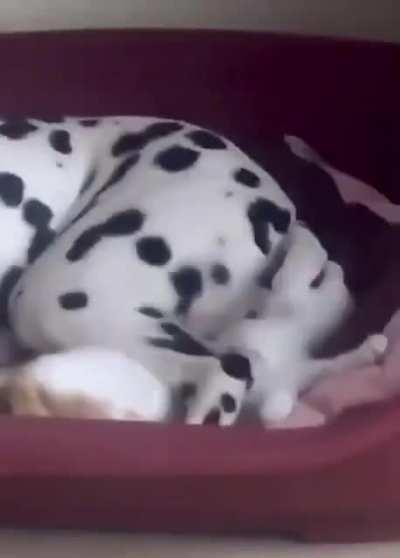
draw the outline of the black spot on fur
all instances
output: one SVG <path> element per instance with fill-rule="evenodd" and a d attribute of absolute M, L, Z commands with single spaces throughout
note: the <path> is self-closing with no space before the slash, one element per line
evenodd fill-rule
<path fill-rule="evenodd" d="M 17 207 L 22 202 L 24 190 L 24 183 L 22 179 L 18 176 L 14 174 L 6 172 L 0 172 L 0 198 L 6 206 L 11 207 Z"/>
<path fill-rule="evenodd" d="M 195 131 L 188 133 L 187 136 L 195 145 L 205 149 L 211 149 L 215 150 L 222 149 L 226 149 L 226 144 L 221 138 L 210 132 L 206 130 L 195 130 Z"/>
<path fill-rule="evenodd" d="M 37 120 L 50 124 L 60 123 L 64 122 L 64 117 L 56 116 L 52 117 L 39 117 L 34 119 Z"/>
<path fill-rule="evenodd" d="M 313 280 L 310 284 L 310 287 L 314 289 L 316 289 L 320 287 L 325 278 L 326 274 L 326 270 L 324 269 L 323 268 L 320 272 Z"/>
<path fill-rule="evenodd" d="M 143 237 L 137 241 L 136 246 L 137 253 L 141 260 L 150 265 L 157 266 L 164 266 L 171 258 L 171 251 L 167 243 L 162 237 L 154 236 L 150 236 L 146 237 Z"/>
<path fill-rule="evenodd" d="M 26 222 L 35 229 L 35 232 L 30 245 L 28 249 L 27 256 L 28 263 L 33 263 L 38 258 L 54 239 L 55 235 L 54 231 L 50 229 L 49 225 L 53 215 L 52 210 L 47 205 L 36 199 L 30 199 L 24 203 L 23 210 L 23 217 Z"/>
<path fill-rule="evenodd" d="M 11 292 L 21 276 L 23 271 L 22 267 L 16 266 L 10 266 L 1 279 L 0 286 L 0 323 L 3 325 L 8 325 L 8 303 Z"/>
<path fill-rule="evenodd" d="M 257 200 L 251 203 L 248 209 L 248 215 L 253 231 L 254 240 L 256 244 L 263 253 L 266 254 L 270 251 L 270 242 L 268 236 L 268 224 L 271 224 L 277 232 L 282 233 L 287 232 L 290 222 L 290 214 L 288 210 L 281 208 L 269 200 L 262 198 L 258 198 Z"/>
<path fill-rule="evenodd" d="M 215 283 L 219 285 L 225 285 L 229 282 L 230 278 L 230 273 L 227 267 L 223 264 L 217 263 L 212 266 L 211 271 L 211 276 Z"/>
<path fill-rule="evenodd" d="M 94 167 L 88 174 L 85 179 L 80 189 L 80 195 L 84 194 L 87 190 L 91 187 L 95 180 L 97 175 L 97 171 Z"/>
<path fill-rule="evenodd" d="M 182 129 L 182 125 L 176 122 L 157 122 L 150 125 L 140 132 L 125 133 L 116 141 L 112 148 L 112 154 L 115 156 L 119 156 L 127 152 L 132 151 L 141 150 L 152 141 L 165 137 Z"/>
<path fill-rule="evenodd" d="M 249 310 L 245 316 L 246 319 L 256 319 L 258 318 L 258 314 L 256 310 Z"/>
<path fill-rule="evenodd" d="M 120 236 L 134 234 L 142 227 L 145 217 L 143 213 L 136 209 L 130 209 L 118 213 L 112 216 L 105 221 L 102 226 L 102 232 L 104 236 Z"/>
<path fill-rule="evenodd" d="M 186 404 L 189 400 L 194 398 L 197 392 L 197 387 L 194 383 L 188 382 L 181 384 L 179 391 L 179 398 Z"/>
<path fill-rule="evenodd" d="M 260 178 L 253 172 L 249 170 L 244 168 L 239 168 L 241 169 L 236 170 L 234 174 L 234 179 L 241 184 L 250 188 L 255 188 L 259 187 L 260 183 Z"/>
<path fill-rule="evenodd" d="M 41 227 L 45 227 L 49 224 L 53 214 L 52 210 L 45 204 L 39 200 L 35 199 L 30 199 L 24 203 L 23 210 L 23 215 L 26 222 L 33 226 L 37 228 Z"/>
<path fill-rule="evenodd" d="M 104 237 L 108 237 L 130 235 L 136 233 L 142 226 L 145 218 L 143 213 L 136 209 L 131 209 L 115 214 L 102 223 L 91 227 L 79 235 L 68 251 L 66 257 L 70 262 L 75 262 L 81 259 Z"/>
<path fill-rule="evenodd" d="M 9 120 L 0 125 L 0 134 L 10 139 L 16 140 L 25 138 L 29 134 L 37 130 L 39 128 L 26 120 Z"/>
<path fill-rule="evenodd" d="M 119 182 L 139 160 L 139 154 L 135 154 L 121 162 L 113 171 L 110 177 L 100 189 L 93 196 L 82 209 L 64 228 L 60 233 L 61 235 L 66 231 L 84 216 L 88 214 L 90 210 L 96 206 L 99 198 L 104 192 Z"/>
<path fill-rule="evenodd" d="M 52 148 L 56 151 L 62 154 L 69 154 L 72 152 L 72 148 L 70 138 L 70 133 L 65 130 L 53 130 L 49 136 L 49 142 Z"/>
<path fill-rule="evenodd" d="M 177 325 L 169 322 L 165 322 L 160 325 L 164 333 L 168 334 L 169 338 L 148 338 L 148 343 L 155 347 L 166 349 L 179 353 L 192 356 L 210 357 L 214 355 L 203 345 Z"/>
<path fill-rule="evenodd" d="M 115 168 L 109 178 L 103 186 L 98 192 L 98 196 L 108 189 L 116 184 L 123 179 L 130 170 L 136 165 L 139 160 L 140 155 L 136 153 L 125 159 L 119 164 Z"/>
<path fill-rule="evenodd" d="M 27 255 L 28 263 L 30 264 L 34 262 L 44 251 L 47 247 L 51 244 L 55 237 L 55 232 L 50 229 L 46 227 L 37 228 L 28 251 Z"/>
<path fill-rule="evenodd" d="M 199 153 L 197 151 L 177 145 L 175 145 L 160 152 L 155 159 L 155 164 L 167 172 L 178 172 L 186 170 L 196 163 L 199 157 Z"/>
<path fill-rule="evenodd" d="M 178 315 L 186 314 L 189 310 L 194 300 L 201 295 L 203 288 L 203 283 L 201 273 L 198 269 L 192 266 L 185 266 L 170 274 L 171 281 L 176 292 L 179 298 L 175 311 Z"/>
<path fill-rule="evenodd" d="M 246 382 L 248 390 L 251 386 L 253 381 L 250 362 L 248 358 L 236 353 L 227 353 L 222 355 L 220 359 L 220 363 L 223 370 L 227 375 L 238 380 L 242 380 Z"/>
<path fill-rule="evenodd" d="M 248 212 L 249 218 L 252 220 L 257 220 L 271 223 L 278 233 L 286 233 L 290 224 L 290 212 L 286 209 L 281 208 L 271 201 L 263 198 L 259 198 L 250 205 Z"/>
<path fill-rule="evenodd" d="M 221 397 L 221 405 L 223 409 L 226 413 L 234 413 L 237 409 L 237 404 L 235 399 L 232 395 L 228 393 L 224 393 Z"/>
<path fill-rule="evenodd" d="M 182 328 L 176 324 L 171 322 L 164 322 L 161 326 L 162 330 L 166 333 L 173 336 L 182 334 L 183 332 Z"/>
<path fill-rule="evenodd" d="M 81 119 L 80 121 L 79 119 L 79 124 L 84 127 L 94 127 L 98 125 L 99 124 L 99 120 L 97 119 Z"/>
<path fill-rule="evenodd" d="M 272 283 L 274 278 L 276 274 L 282 266 L 285 260 L 286 256 L 286 251 L 284 247 L 280 245 L 274 252 L 269 262 L 261 272 L 256 280 L 257 285 L 262 288 L 268 289 L 272 289 Z"/>
<path fill-rule="evenodd" d="M 253 231 L 253 235 L 255 243 L 263 254 L 268 254 L 271 247 L 271 243 L 269 239 L 269 234 L 267 224 L 263 221 L 253 220 L 251 223 Z"/>
<path fill-rule="evenodd" d="M 220 410 L 217 408 L 212 408 L 206 416 L 203 423 L 205 425 L 219 425 L 221 414 Z"/>
<path fill-rule="evenodd" d="M 69 292 L 64 294 L 59 297 L 59 303 L 62 308 L 66 310 L 75 310 L 85 308 L 88 304 L 88 298 L 87 294 L 81 291 L 76 291 L 74 292 Z"/>
<path fill-rule="evenodd" d="M 126 133 L 119 138 L 112 148 L 112 155 L 117 156 L 124 154 L 129 151 L 142 149 L 144 141 L 142 136 L 138 133 Z"/>
<path fill-rule="evenodd" d="M 67 260 L 71 262 L 75 262 L 80 260 L 89 253 L 91 249 L 95 247 L 100 241 L 102 237 L 102 225 L 99 225 L 91 227 L 79 235 L 79 236 L 73 243 L 71 247 L 66 254 Z"/>
<path fill-rule="evenodd" d="M 163 313 L 159 310 L 156 308 L 149 306 L 143 306 L 138 309 L 138 312 L 146 316 L 151 318 L 158 319 L 163 318 Z"/>

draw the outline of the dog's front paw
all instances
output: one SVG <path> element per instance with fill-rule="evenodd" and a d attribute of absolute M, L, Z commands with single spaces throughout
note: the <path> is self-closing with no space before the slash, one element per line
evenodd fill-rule
<path fill-rule="evenodd" d="M 267 397 L 260 410 L 261 418 L 266 425 L 280 422 L 288 418 L 292 411 L 295 403 L 295 400 L 292 394 L 286 391 L 279 391 Z"/>
<path fill-rule="evenodd" d="M 190 404 L 185 423 L 191 425 L 201 425 L 230 426 L 235 423 L 238 415 L 239 404 L 235 397 L 228 393 L 222 393 L 219 398 L 212 399 L 200 398 L 191 405 Z"/>

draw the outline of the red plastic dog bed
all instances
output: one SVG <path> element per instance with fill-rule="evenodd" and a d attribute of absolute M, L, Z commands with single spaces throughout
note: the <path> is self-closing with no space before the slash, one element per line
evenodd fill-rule
<path fill-rule="evenodd" d="M 328 427 L 274 432 L 245 426 L 227 430 L 119 423 L 10 419 L 0 419 L 0 524 L 15 526 L 125 529 L 147 531 L 281 534 L 314 540 L 357 541 L 395 538 L 400 535 L 400 399 L 347 414 Z M 108 31 L 93 32 L 8 35 L 0 36 L 1 110 L 8 115 L 107 114 L 152 114 L 185 119 L 216 129 L 237 140 L 247 140 L 262 149 L 266 133 L 285 131 L 303 137 L 334 165 L 379 188 L 395 201 L 399 201 L 400 119 L 400 46 L 243 33 Z"/>

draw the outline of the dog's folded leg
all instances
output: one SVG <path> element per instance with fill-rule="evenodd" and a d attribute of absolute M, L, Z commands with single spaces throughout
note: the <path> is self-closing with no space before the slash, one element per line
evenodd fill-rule
<path fill-rule="evenodd" d="M 246 391 L 252 380 L 250 362 L 248 358 L 238 354 L 228 353 L 221 357 L 215 370 L 210 372 L 198 391 L 189 408 L 186 421 L 187 424 L 215 424 L 221 426 L 229 426 L 234 424 L 241 410 Z"/>

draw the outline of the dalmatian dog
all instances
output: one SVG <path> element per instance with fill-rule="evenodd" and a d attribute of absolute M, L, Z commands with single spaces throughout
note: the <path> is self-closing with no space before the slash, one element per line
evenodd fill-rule
<path fill-rule="evenodd" d="M 240 353 L 246 355 L 252 363 L 252 382 L 247 387 L 248 393 L 243 383 L 236 385 L 237 391 L 226 392 L 226 383 L 221 375 L 211 375 L 202 396 L 190 410 L 189 422 L 196 423 L 204 408 L 214 404 L 213 416 L 222 425 L 232 425 L 243 410 L 254 419 L 258 415 L 264 425 L 271 426 L 289 417 L 300 394 L 320 378 L 327 375 L 342 374 L 351 369 L 362 367 L 379 361 L 385 353 L 388 341 L 384 335 L 376 334 L 367 336 L 363 342 L 353 349 L 330 358 L 316 358 L 313 354 L 313 348 L 320 345 L 329 335 L 343 323 L 353 310 L 353 299 L 344 282 L 343 271 L 335 262 L 328 260 L 327 254 L 315 236 L 303 224 L 293 226 L 287 236 L 286 254 L 280 267 L 272 279 L 271 290 L 268 294 L 264 308 L 259 310 L 257 317 L 251 315 L 227 328 L 218 339 L 216 350 L 223 353 Z"/>
<path fill-rule="evenodd" d="M 313 234 L 302 225 L 294 225 L 288 234 L 282 252 L 275 256 L 283 261 L 272 279 L 271 290 L 266 297 L 265 307 L 255 320 L 252 314 L 228 327 L 208 351 L 203 344 L 204 358 L 216 358 L 218 354 L 230 355 L 231 360 L 245 355 L 251 363 L 251 381 L 232 380 L 210 363 L 210 370 L 182 385 L 181 395 L 189 410 L 187 422 L 196 425 L 207 409 L 207 422 L 218 422 L 222 427 L 234 424 L 242 410 L 258 413 L 263 423 L 268 426 L 289 417 L 299 393 L 323 375 L 343 373 L 350 368 L 369 364 L 379 359 L 385 351 L 388 340 L 382 335 L 371 335 L 357 348 L 333 358 L 315 359 L 311 352 L 311 344 L 316 345 L 343 321 L 352 308 L 352 299 L 343 281 L 343 273 L 340 267 L 327 259 L 327 254 Z M 157 421 L 169 420 L 173 411 L 173 401 L 166 385 L 147 371 L 141 364 L 117 351 L 98 347 L 79 347 L 53 354 L 44 354 L 0 374 L 0 382 L 12 413 L 29 415 Z M 186 337 L 192 345 L 197 342 L 186 333 Z"/>
<path fill-rule="evenodd" d="M 212 351 L 206 341 L 218 338 L 222 332 L 265 303 L 276 256 L 296 220 L 296 211 L 292 188 L 285 192 L 282 183 L 227 139 L 207 130 L 185 122 L 143 117 L 107 117 L 98 119 L 69 118 L 52 120 L 5 120 L 0 123 L 0 223 L 4 239 L 0 253 L 0 294 L 2 319 L 7 321 L 22 346 L 39 354 L 73 350 L 85 346 L 97 346 L 126 355 L 171 389 L 187 391 L 188 386 L 198 385 L 211 375 L 223 377 L 228 391 L 253 382 L 251 360 L 241 351 Z M 215 421 L 214 404 L 209 403 L 195 419 L 198 423 Z"/>
<path fill-rule="evenodd" d="M 232 359 L 222 356 L 223 364 L 210 353 L 203 359 L 205 348 L 185 333 L 190 331 L 196 339 L 217 335 L 229 323 L 246 314 L 264 288 L 262 278 L 272 253 L 289 229 L 295 213 L 293 205 L 275 181 L 229 141 L 210 132 L 185 123 L 148 118 L 134 117 L 93 121 L 68 119 L 61 123 L 31 121 L 0 124 L 0 144 L 7 167 L 0 176 L 0 191 L 5 217 L 1 223 L 10 240 L 9 252 L 2 254 L 3 292 L 8 290 L 25 266 L 25 272 L 9 297 L 9 315 L 11 326 L 22 345 L 40 353 L 68 350 L 83 345 L 100 346 L 122 351 L 171 386 L 181 386 L 188 378 L 200 376 L 211 367 L 224 368 L 226 376 L 250 375 L 250 365 L 246 358 Z"/>

